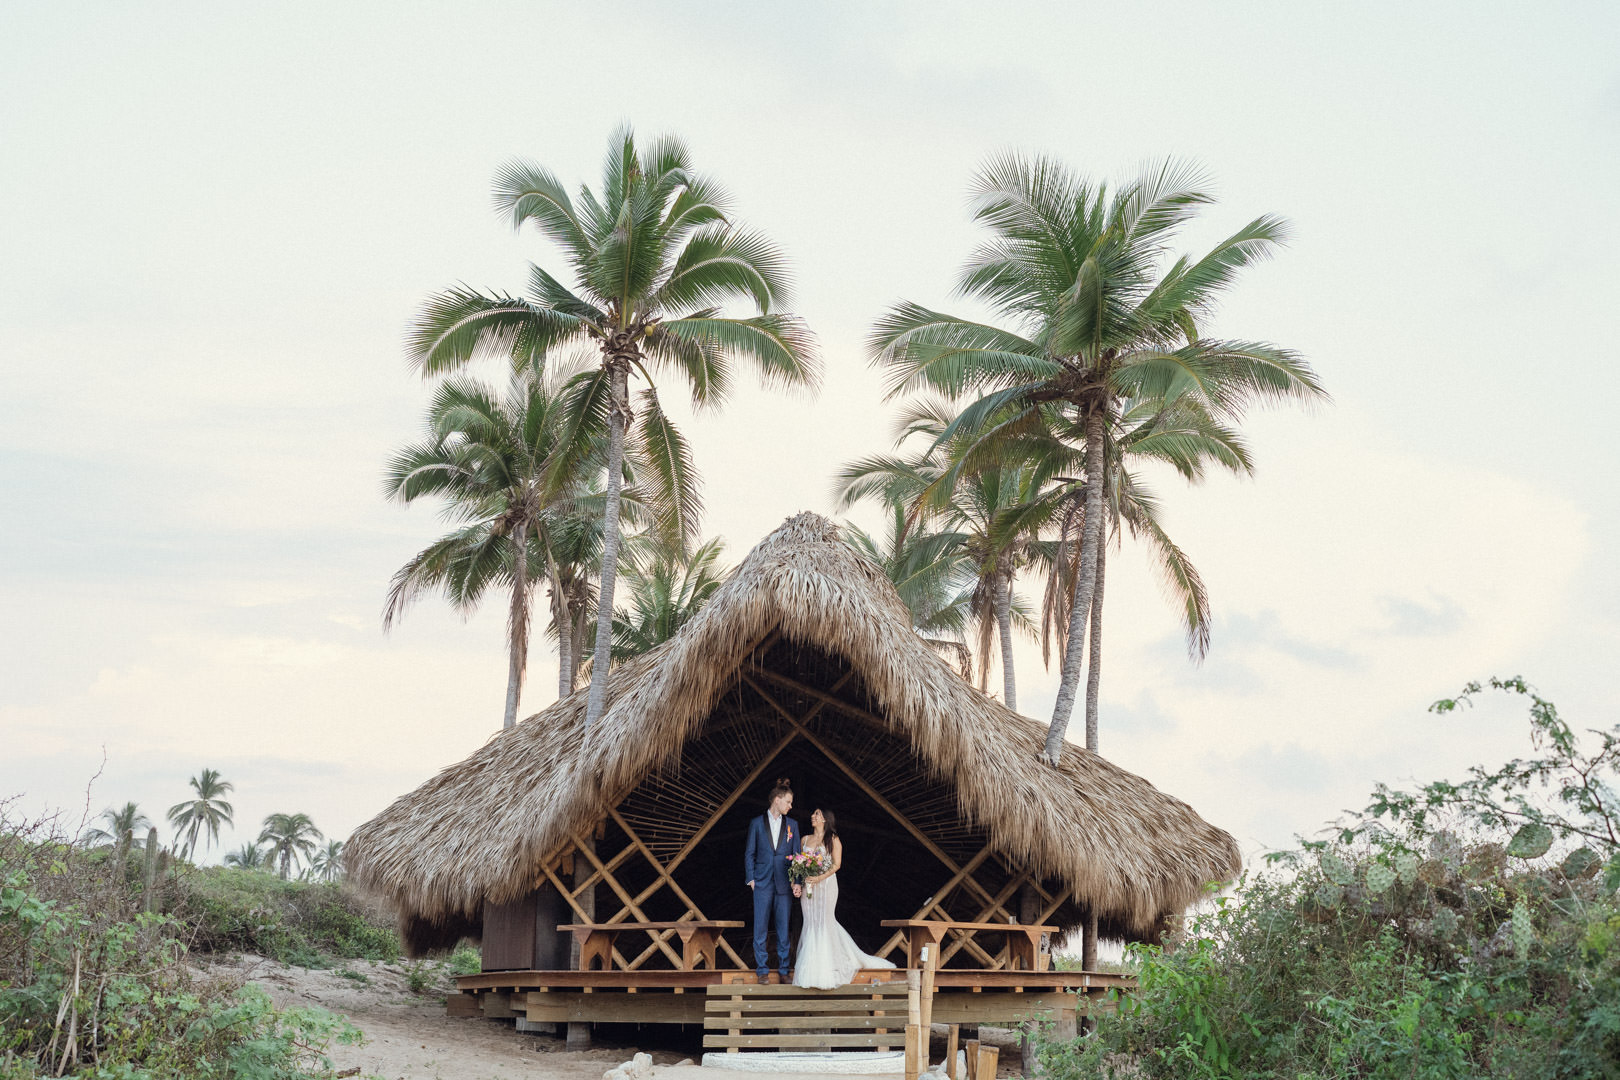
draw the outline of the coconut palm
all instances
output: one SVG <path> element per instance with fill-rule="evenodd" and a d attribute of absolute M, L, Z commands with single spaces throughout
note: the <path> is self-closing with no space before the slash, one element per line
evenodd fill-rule
<path fill-rule="evenodd" d="M 129 801 L 119 808 L 107 808 L 100 817 L 106 828 L 92 828 L 85 833 L 84 839 L 87 844 L 114 844 L 120 861 L 130 849 L 135 833 L 152 828 L 152 823 L 134 801 Z"/>
<path fill-rule="evenodd" d="M 577 369 L 563 367 L 544 376 L 526 372 L 515 375 L 504 397 L 468 377 L 446 380 L 437 389 L 427 415 L 428 438 L 399 451 L 389 463 L 384 484 L 388 496 L 408 504 L 428 494 L 442 499 L 444 515 L 458 527 L 414 556 L 393 578 L 384 611 L 385 632 L 424 592 L 442 590 L 463 614 L 471 614 L 492 585 L 509 589 L 508 626 L 509 672 L 502 727 L 515 725 L 526 673 L 533 586 L 550 560 L 548 529 L 556 522 L 580 511 L 586 473 L 599 461 L 563 443 L 569 436 L 563 392 Z M 574 473 L 558 473 L 555 463 L 566 456 Z"/>
<path fill-rule="evenodd" d="M 233 806 L 222 797 L 233 790 L 233 783 L 222 781 L 217 771 L 205 768 L 199 775 L 189 779 L 195 798 L 174 805 L 167 811 L 167 818 L 176 831 L 177 842 L 183 842 L 185 858 L 193 857 L 199 834 L 206 831 L 209 849 L 218 839 L 220 825 L 234 825 Z"/>
<path fill-rule="evenodd" d="M 481 354 L 500 355 L 520 367 L 538 367 L 555 351 L 583 347 L 600 357 L 593 377 L 578 384 L 570 402 L 570 444 L 591 445 L 603 434 L 607 445 L 605 506 L 596 635 L 585 728 L 591 729 L 604 706 L 619 553 L 622 463 L 628 455 L 644 476 L 656 528 L 677 543 L 695 538 L 700 502 L 688 444 L 662 408 L 653 371 L 674 372 L 699 407 L 717 407 L 725 397 L 735 359 L 750 360 L 768 383 L 811 385 L 817 380 L 811 338 L 798 318 L 776 311 L 786 296 L 786 273 L 780 252 L 762 236 L 733 224 L 720 188 L 692 170 L 688 150 L 677 138 L 661 138 L 640 150 L 628 128 L 612 136 L 600 192 L 582 186 L 573 199 L 552 173 L 535 163 L 513 162 L 496 177 L 496 205 L 519 228 L 529 223 L 561 247 L 574 280 L 572 289 L 540 266 L 531 266 L 528 293 L 522 297 L 455 288 L 428 302 L 411 336 L 410 355 L 424 375 L 452 371 Z M 741 319 L 723 315 L 725 303 L 747 301 L 758 313 Z M 632 374 L 644 379 L 633 417 L 628 386 Z"/>
<path fill-rule="evenodd" d="M 572 511 L 553 515 L 539 534 L 545 562 L 551 615 L 549 629 L 559 644 L 559 699 L 575 691 L 594 620 L 596 592 L 592 577 L 599 572 L 602 544 L 602 487 L 593 477 Z"/>
<path fill-rule="evenodd" d="M 316 850 L 309 862 L 307 873 L 310 879 L 329 883 L 339 880 L 343 875 L 342 857 L 343 841 L 333 839 L 327 841 L 325 846 Z"/>
<path fill-rule="evenodd" d="M 272 813 L 264 819 L 263 828 L 257 842 L 269 845 L 265 855 L 267 867 L 276 867 L 281 878 L 285 880 L 289 877 L 295 861 L 308 858 L 315 852 L 317 842 L 325 838 L 305 813 Z"/>
<path fill-rule="evenodd" d="M 960 438 L 941 444 L 940 438 L 956 415 L 949 402 L 925 398 L 901 412 L 897 449 L 921 438 L 925 448 L 908 456 L 876 455 L 846 465 L 835 482 L 835 496 L 842 510 L 867 497 L 904 507 L 909 518 L 934 524 L 937 536 L 952 538 L 964 569 L 971 569 L 974 584 L 966 609 L 975 637 L 980 690 L 987 686 L 993 637 L 999 640 L 1004 702 L 1016 711 L 1017 703 L 1012 637 L 1015 620 L 1032 630 L 1013 589 L 1018 573 L 1047 554 L 1050 546 L 1040 542 L 1040 530 L 1049 522 L 1058 506 L 1049 496 L 1053 486 L 1052 457 L 984 464 L 970 474 L 952 470 L 952 454 L 966 448 Z M 949 472 L 955 482 L 948 486 L 938 483 Z"/>
<path fill-rule="evenodd" d="M 264 870 L 269 869 L 268 862 L 265 852 L 255 843 L 245 843 L 238 850 L 226 853 L 223 860 L 225 865 L 245 870 Z"/>
<path fill-rule="evenodd" d="M 910 522 L 906 504 L 898 499 L 887 502 L 888 521 L 883 534 L 878 538 L 853 523 L 844 523 L 844 539 L 884 573 L 910 612 L 913 628 L 930 648 L 953 661 L 965 679 L 973 677 L 973 652 L 966 646 L 975 576 L 962 548 L 962 537 L 953 531 L 935 532 Z"/>
<path fill-rule="evenodd" d="M 951 396 L 982 395 L 964 409 L 948 434 L 971 433 L 977 445 L 960 463 L 967 472 L 1001 452 L 1001 439 L 1039 426 L 1043 409 L 1057 408 L 1079 424 L 1084 437 L 1086 488 L 1081 543 L 1059 690 L 1044 749 L 1047 762 L 1058 762 L 1079 685 L 1104 519 L 1104 441 L 1124 399 L 1152 400 L 1165 407 L 1187 398 L 1218 418 L 1233 418 L 1256 400 L 1314 400 L 1325 396 L 1311 368 L 1293 352 L 1270 344 L 1203 338 L 1198 324 L 1242 268 L 1272 253 L 1285 237 L 1284 223 L 1273 215 L 1258 217 L 1199 259 L 1177 258 L 1165 266 L 1174 232 L 1212 199 L 1197 172 L 1170 161 L 1150 169 L 1115 192 L 1077 176 L 1053 160 L 1012 156 L 992 161 L 974 181 L 975 217 L 993 236 L 971 256 L 958 281 L 960 292 L 989 304 L 1011 327 L 977 322 L 903 302 L 881 319 L 870 337 L 874 359 L 891 370 L 891 395 L 928 387 Z"/>
<path fill-rule="evenodd" d="M 662 544 L 654 544 L 642 558 L 627 560 L 624 579 L 628 603 L 614 614 L 612 656 L 615 663 L 647 652 L 669 639 L 699 611 L 725 578 L 720 562 L 724 547 L 723 540 L 712 539 L 696 547 L 688 557 Z"/>

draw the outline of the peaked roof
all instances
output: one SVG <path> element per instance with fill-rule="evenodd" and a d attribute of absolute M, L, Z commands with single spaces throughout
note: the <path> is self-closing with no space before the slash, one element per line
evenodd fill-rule
<path fill-rule="evenodd" d="M 843 658 L 862 679 L 875 711 L 912 746 L 921 765 L 956 788 L 962 812 L 1008 857 L 1072 888 L 1077 901 L 1135 936 L 1151 934 L 1164 916 L 1181 913 L 1201 896 L 1206 883 L 1233 879 L 1242 865 L 1234 837 L 1204 821 L 1191 807 L 1098 755 L 1070 744 L 1056 769 L 1038 762 L 1046 725 L 1016 713 L 972 687 L 913 632 L 908 611 L 882 572 L 845 543 L 830 520 L 802 512 L 765 537 L 674 639 L 610 672 L 605 713 L 587 737 L 583 729 L 587 692 L 581 690 L 494 737 L 464 761 L 448 767 L 356 830 L 344 848 L 351 880 L 392 900 L 402 917 L 441 923 L 476 915 L 483 900 L 507 902 L 531 889 L 538 863 L 568 836 L 599 819 L 619 795 L 674 758 L 730 687 L 750 649 L 771 631 Z"/>

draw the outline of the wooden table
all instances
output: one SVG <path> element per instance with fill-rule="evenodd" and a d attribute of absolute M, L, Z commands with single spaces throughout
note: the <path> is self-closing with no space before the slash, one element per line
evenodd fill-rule
<path fill-rule="evenodd" d="M 1060 932 L 1061 927 L 1049 925 L 936 920 L 899 919 L 882 921 L 882 927 L 906 930 L 908 939 L 908 968 L 921 967 L 921 949 L 929 944 L 937 948 L 948 932 L 955 930 L 969 933 L 1000 932 L 1008 934 L 1009 966 L 1014 969 L 1045 971 L 1049 962 L 1049 954 L 1040 951 L 1041 936 Z"/>
<path fill-rule="evenodd" d="M 720 930 L 745 927 L 745 922 L 732 920 L 684 920 L 661 922 L 632 922 L 569 924 L 559 924 L 557 930 L 570 932 L 579 946 L 579 971 L 589 971 L 596 960 L 601 960 L 603 970 L 612 970 L 614 942 L 617 935 L 625 931 L 674 932 L 682 942 L 682 971 L 694 971 L 705 961 L 710 970 L 716 969 L 716 949 Z"/>

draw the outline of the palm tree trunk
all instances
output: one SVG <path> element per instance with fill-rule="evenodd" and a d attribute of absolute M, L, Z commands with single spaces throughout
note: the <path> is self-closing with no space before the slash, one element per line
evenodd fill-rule
<path fill-rule="evenodd" d="M 1095 572 L 1095 582 L 1090 615 L 1090 639 L 1085 722 L 1086 748 L 1094 753 L 1099 751 L 1098 713 L 1100 693 L 1100 669 L 1102 657 L 1102 616 L 1105 583 L 1107 538 L 1105 533 L 1099 542 Z"/>
<path fill-rule="evenodd" d="M 1059 690 L 1044 748 L 1044 759 L 1054 766 L 1058 762 L 1076 698 L 1085 657 L 1086 629 L 1089 622 L 1096 576 L 1097 551 L 1101 532 L 1103 481 L 1103 452 L 1104 414 L 1101 407 L 1095 407 L 1086 416 L 1086 481 L 1084 519 L 1082 531 L 1081 564 L 1077 574 Z"/>
<path fill-rule="evenodd" d="M 558 644 L 558 700 L 567 696 L 571 690 L 570 678 L 572 669 L 571 649 L 573 642 L 573 623 L 570 604 L 556 567 L 553 563 L 548 569 L 548 589 Z"/>
<path fill-rule="evenodd" d="M 1010 612 L 1011 584 L 1009 575 L 999 573 L 996 580 L 995 604 L 1004 680 L 1004 702 L 1009 709 L 1017 711 L 1014 663 L 1011 636 L 1011 616 Z"/>
<path fill-rule="evenodd" d="M 570 608 L 572 623 L 572 632 L 571 663 L 569 673 L 569 689 L 571 693 L 577 687 L 579 669 L 582 665 L 586 632 L 589 623 L 588 616 L 588 589 L 582 576 L 576 580 L 576 592 L 570 599 Z"/>
<path fill-rule="evenodd" d="M 509 678 L 502 730 L 512 728 L 515 724 L 526 672 L 529 624 L 529 588 L 527 568 L 529 522 L 525 519 L 519 525 L 513 538 L 515 544 L 514 563 L 514 581 L 508 627 L 510 644 Z"/>
<path fill-rule="evenodd" d="M 609 446 L 601 574 L 598 595 L 597 629 L 585 725 L 587 735 L 603 712 L 610 659 L 614 592 L 620 543 L 620 495 L 626 424 L 628 416 L 627 367 L 622 361 L 611 361 L 610 370 Z"/>

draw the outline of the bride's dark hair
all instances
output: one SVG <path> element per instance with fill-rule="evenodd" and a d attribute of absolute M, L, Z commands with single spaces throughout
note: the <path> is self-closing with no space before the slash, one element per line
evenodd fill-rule
<path fill-rule="evenodd" d="M 836 814 L 830 810 L 818 808 L 823 817 L 824 825 L 824 840 L 829 840 L 837 836 Z"/>

